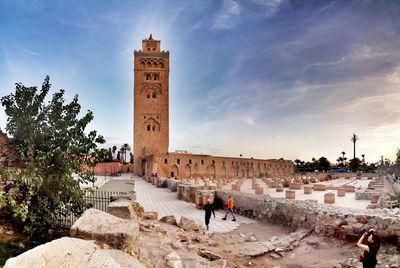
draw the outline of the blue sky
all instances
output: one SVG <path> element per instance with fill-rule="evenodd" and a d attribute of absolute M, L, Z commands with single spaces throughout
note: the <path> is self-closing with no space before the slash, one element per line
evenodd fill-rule
<path fill-rule="evenodd" d="M 133 50 L 141 48 L 141 41 L 152 32 L 154 38 L 161 40 L 162 50 L 170 50 L 170 151 L 184 149 L 194 153 L 261 158 L 309 159 L 324 156 L 334 162 L 344 150 L 349 158 L 353 155 L 350 139 L 353 132 L 359 136 L 357 155 L 365 154 L 368 162 L 378 161 L 381 155 L 393 159 L 396 148 L 400 146 L 400 1 L 368 0 L 347 1 L 293 0 L 240 0 L 96 1 L 26 1 L 2 0 L 0 7 L 0 96 L 13 92 L 15 82 L 40 86 L 46 74 L 50 76 L 54 90 L 64 88 L 69 99 L 77 93 L 84 110 L 93 110 L 95 118 L 90 127 L 105 136 L 109 145 L 133 144 Z M 5 130 L 6 118 L 1 108 L 0 127 Z"/>

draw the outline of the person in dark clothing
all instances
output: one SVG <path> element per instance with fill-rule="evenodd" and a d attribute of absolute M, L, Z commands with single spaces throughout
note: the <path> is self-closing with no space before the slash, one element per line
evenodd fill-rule
<path fill-rule="evenodd" d="M 209 230 L 209 226 L 211 215 L 212 214 L 213 214 L 215 219 L 215 213 L 213 204 L 211 203 L 211 199 L 207 199 L 207 203 L 204 207 L 205 213 L 205 223 L 207 230 Z"/>
<path fill-rule="evenodd" d="M 363 249 L 363 268 L 375 268 L 377 263 L 377 259 L 376 256 L 379 250 L 380 246 L 380 238 L 376 233 L 374 229 L 370 229 L 370 230 L 363 233 L 363 234 L 357 243 L 357 246 Z M 367 240 L 365 245 L 364 241 L 367 236 Z"/>

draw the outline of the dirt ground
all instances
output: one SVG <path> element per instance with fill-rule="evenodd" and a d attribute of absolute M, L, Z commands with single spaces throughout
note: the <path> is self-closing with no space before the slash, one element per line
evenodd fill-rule
<path fill-rule="evenodd" d="M 236 268 L 254 267 L 293 268 L 356 267 L 361 267 L 361 263 L 358 263 L 354 256 L 362 250 L 355 246 L 355 242 L 351 242 L 320 236 L 306 230 L 301 237 L 294 235 L 298 230 L 294 232 L 285 227 L 265 223 L 243 224 L 233 232 L 225 233 L 205 233 L 204 235 L 191 231 L 186 232 L 176 226 L 153 221 L 144 223 L 149 229 L 141 233 L 140 243 L 141 253 L 145 259 L 150 260 L 149 267 L 165 266 L 164 259 L 171 251 L 176 251 L 182 257 L 182 267 L 205 267 Z M 258 246 L 275 244 L 270 241 L 282 242 L 280 246 L 274 246 L 269 251 L 258 254 Z M 219 257 L 207 263 L 207 257 L 202 258 L 200 252 L 206 250 Z M 350 261 L 351 265 L 341 265 Z M 384 265 L 376 267 L 393 267 Z M 212 218 L 211 225 L 213 220 L 220 220 Z M 168 267 L 176 267 L 172 265 Z"/>
<path fill-rule="evenodd" d="M 243 224 L 236 230 L 230 233 L 215 235 L 211 237 L 220 243 L 221 247 L 215 250 L 220 250 L 222 255 L 226 258 L 231 267 L 293 267 L 316 267 L 320 268 L 325 267 L 334 267 L 351 256 L 353 251 L 357 250 L 355 243 L 351 243 L 335 239 L 331 239 L 324 237 L 312 234 L 299 241 L 298 246 L 293 249 L 285 253 L 285 255 L 279 259 L 273 259 L 267 254 L 257 257 L 232 256 L 224 249 L 224 245 L 231 246 L 228 248 L 242 247 L 242 241 L 249 237 L 254 237 L 258 242 L 267 241 L 275 237 L 288 236 L 290 232 L 289 228 L 268 224 L 255 223 L 257 224 Z"/>

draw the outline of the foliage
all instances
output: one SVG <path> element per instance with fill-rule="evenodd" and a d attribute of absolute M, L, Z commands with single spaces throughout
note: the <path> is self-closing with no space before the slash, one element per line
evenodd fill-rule
<path fill-rule="evenodd" d="M 16 256 L 22 253 L 28 249 L 22 247 L 17 243 L 10 241 L 8 241 L 4 242 L 0 241 L 0 265 L 4 265 L 7 260 L 8 259 L 12 257 Z"/>
<path fill-rule="evenodd" d="M 79 185 L 94 182 L 95 178 L 92 172 L 80 169 L 82 165 L 93 166 L 97 160 L 89 156 L 96 149 L 98 143 L 105 143 L 104 138 L 95 131 L 85 133 L 87 125 L 93 120 L 93 114 L 90 110 L 80 118 L 81 106 L 79 105 L 77 94 L 70 103 L 65 103 L 64 90 L 54 93 L 50 101 L 46 103 L 45 100 L 50 90 L 51 85 L 47 75 L 39 93 L 36 87 L 27 87 L 17 82 L 15 93 L 2 97 L 1 102 L 4 107 L 7 118 L 6 132 L 13 137 L 22 168 L 3 170 L 3 178 L 13 181 L 14 185 L 7 193 L 5 197 L 4 206 L 14 225 L 21 228 L 24 232 L 34 235 L 50 227 L 56 226 L 61 215 L 65 215 L 69 210 L 76 214 L 80 214 L 87 207 L 83 198 L 85 191 Z"/>
<path fill-rule="evenodd" d="M 308 161 L 306 162 L 299 159 L 294 160 L 296 172 L 313 172 L 316 170 L 322 171 L 326 171 L 329 169 L 330 165 L 330 164 L 329 160 L 325 157 L 321 157 L 317 160 L 314 158 L 312 158 L 311 162 Z"/>
<path fill-rule="evenodd" d="M 124 164 L 127 163 L 126 160 L 126 156 L 127 152 L 131 150 L 130 146 L 128 146 L 130 145 L 126 143 L 122 145 L 120 150 L 121 152 L 122 157 L 123 157 L 122 159 Z"/>

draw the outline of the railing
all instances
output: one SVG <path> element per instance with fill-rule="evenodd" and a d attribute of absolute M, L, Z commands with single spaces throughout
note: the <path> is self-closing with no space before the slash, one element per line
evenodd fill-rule
<path fill-rule="evenodd" d="M 84 198 L 87 203 L 91 204 L 91 207 L 102 211 L 107 212 L 107 209 L 112 197 L 114 196 L 127 195 L 127 193 L 123 192 L 118 192 L 100 191 L 96 191 L 92 193 L 87 193 L 85 197 Z M 59 223 L 59 226 L 63 228 L 69 228 L 76 222 L 79 217 L 80 216 L 76 216 L 72 213 L 68 213 L 70 214 L 66 216 L 63 216 Z"/>

